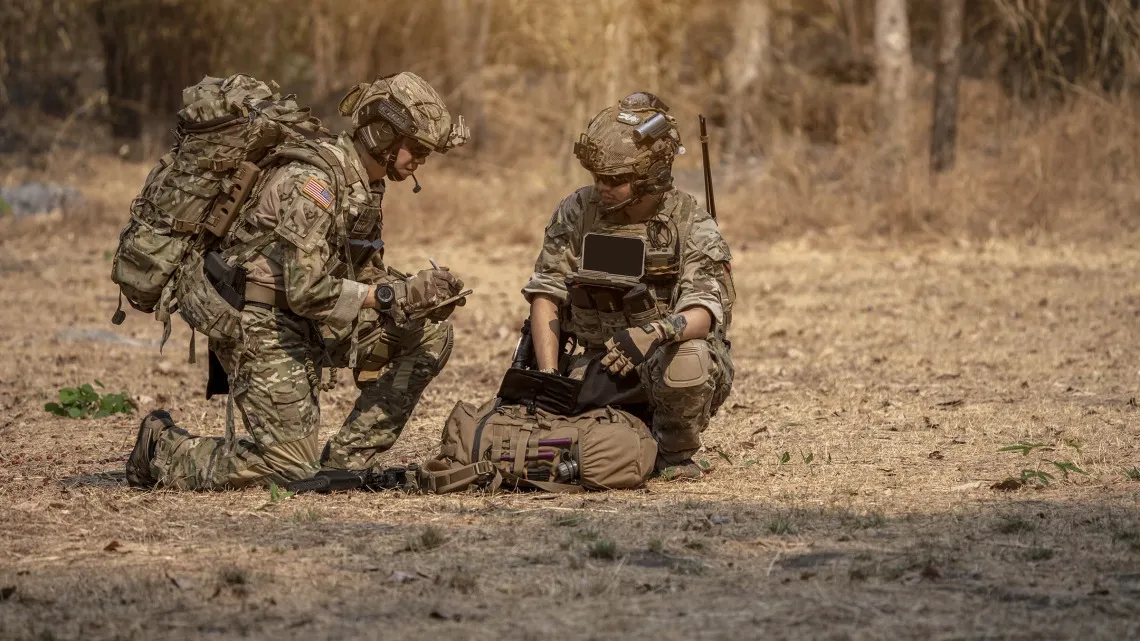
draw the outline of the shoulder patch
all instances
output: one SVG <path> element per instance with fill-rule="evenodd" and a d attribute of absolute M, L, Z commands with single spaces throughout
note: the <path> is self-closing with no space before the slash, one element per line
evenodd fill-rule
<path fill-rule="evenodd" d="M 331 207 L 334 199 L 333 195 L 326 185 L 316 178 L 309 178 L 302 188 L 302 193 L 311 199 L 324 209 L 327 210 Z"/>

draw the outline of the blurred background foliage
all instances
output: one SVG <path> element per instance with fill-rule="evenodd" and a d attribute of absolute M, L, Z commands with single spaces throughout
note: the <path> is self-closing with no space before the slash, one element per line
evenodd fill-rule
<path fill-rule="evenodd" d="M 826 205 L 817 202 L 822 184 L 869 191 L 872 204 L 879 201 L 876 172 L 861 174 L 858 159 L 873 155 L 877 116 L 875 15 L 877 6 L 901 0 L 283 0 L 237 3 L 226 0 L 6 0 L 0 7 L 0 151 L 34 155 L 60 145 L 101 144 L 144 161 L 162 148 L 183 88 L 204 76 L 241 72 L 276 81 L 338 129 L 335 106 L 346 86 L 405 68 L 418 72 L 441 90 L 453 111 L 465 114 L 476 132 L 475 143 L 459 155 L 479 166 L 524 168 L 535 158 L 556 158 L 565 170 L 574 164 L 568 148 L 593 112 L 631 91 L 648 88 L 662 96 L 682 121 L 687 144 L 695 148 L 695 114 L 709 116 L 721 162 L 732 167 L 728 188 L 747 188 L 761 161 L 766 191 L 807 197 L 810 209 L 851 206 L 850 196 Z M 999 180 L 993 165 L 1016 166 L 1044 181 L 1052 148 L 1063 156 L 1075 127 L 1090 136 L 1090 156 L 1077 159 L 1097 172 L 1136 169 L 1136 151 L 1121 149 L 1111 158 L 1094 150 L 1114 140 L 1137 141 L 1133 99 L 1140 62 L 1139 0 L 964 0 L 962 143 L 967 162 L 958 170 L 999 190 L 1026 177 L 1007 168 Z M 916 116 L 908 149 L 921 159 L 928 135 L 930 99 L 939 28 L 939 0 L 905 1 L 914 81 L 909 91 Z M 930 216 L 911 200 L 890 205 L 915 221 Z M 1022 162 L 1030 148 L 1038 149 L 1034 168 Z M 698 153 L 681 158 L 682 167 L 696 167 Z M 821 211 L 820 226 L 835 222 Z"/>

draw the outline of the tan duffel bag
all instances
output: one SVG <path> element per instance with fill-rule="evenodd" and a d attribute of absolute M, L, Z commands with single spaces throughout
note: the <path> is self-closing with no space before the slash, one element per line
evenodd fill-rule
<path fill-rule="evenodd" d="M 492 490 L 530 488 L 554 492 L 579 492 L 585 490 L 631 489 L 642 486 L 653 472 L 658 447 L 649 430 L 641 420 L 626 412 L 606 407 L 571 416 L 555 414 L 533 406 L 503 404 L 496 400 L 479 407 L 466 402 L 458 402 L 445 422 L 438 458 L 425 463 L 420 473 L 420 487 L 424 492 L 443 493 L 461 490 L 474 484 Z"/>

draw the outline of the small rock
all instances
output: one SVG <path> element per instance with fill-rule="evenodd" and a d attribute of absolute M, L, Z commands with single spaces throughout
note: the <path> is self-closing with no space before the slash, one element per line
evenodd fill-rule
<path fill-rule="evenodd" d="M 61 341 L 82 342 L 94 342 L 123 345 L 135 347 L 158 347 L 158 342 L 125 337 L 108 330 L 93 328 L 68 328 L 57 333 L 56 338 Z"/>
<path fill-rule="evenodd" d="M 28 183 L 23 185 L 8 187 L 0 187 L 0 217 L 10 214 L 18 218 L 73 208 L 82 204 L 84 196 L 72 186 L 48 183 Z"/>

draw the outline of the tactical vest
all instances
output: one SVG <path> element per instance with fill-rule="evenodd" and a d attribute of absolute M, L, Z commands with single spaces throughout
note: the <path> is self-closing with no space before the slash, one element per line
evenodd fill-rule
<path fill-rule="evenodd" d="M 331 150 L 328 143 L 306 141 L 281 145 L 263 162 L 267 169 L 296 161 L 311 165 L 325 172 L 332 180 L 332 191 L 336 196 L 333 214 L 334 225 L 328 230 L 328 239 L 334 251 L 327 264 L 327 271 L 335 277 L 354 279 L 356 274 L 382 247 L 380 236 L 382 227 L 380 202 L 366 190 L 349 189 L 351 185 L 362 181 L 359 175 L 350 179 L 341 160 Z M 226 342 L 242 340 L 241 313 L 224 300 L 206 277 L 201 256 L 193 253 L 181 267 L 174 281 L 173 297 L 177 300 L 179 312 L 193 328 L 215 340 Z M 281 257 L 276 255 L 273 241 L 277 231 L 257 228 L 248 223 L 248 212 L 256 207 L 261 194 L 275 172 L 264 170 L 251 196 L 246 201 L 237 220 L 221 244 L 221 257 L 230 265 L 242 265 L 259 252 L 280 262 Z"/>
<path fill-rule="evenodd" d="M 333 182 L 332 191 L 337 197 L 333 212 L 334 224 L 329 231 L 329 245 L 341 251 L 334 251 L 327 264 L 327 271 L 337 278 L 353 278 L 376 252 L 382 252 L 382 215 L 381 200 L 370 191 L 368 179 L 354 168 L 350 174 L 336 155 L 329 149 L 329 145 L 311 141 L 279 146 L 267 161 L 272 165 L 281 166 L 291 162 L 300 162 L 314 166 L 329 175 Z M 224 246 L 228 247 L 248 241 L 262 231 L 243 224 L 240 219 Z M 261 192 L 268 180 L 262 180 L 246 207 L 255 207 Z M 282 263 L 282 257 L 275 254 L 272 245 L 266 245 L 261 252 L 278 263 Z M 358 190 L 354 185 L 362 185 Z"/>
<path fill-rule="evenodd" d="M 656 247 L 649 233 L 649 222 L 621 224 L 608 221 L 599 216 L 599 203 L 596 193 L 592 195 L 582 217 L 583 222 L 579 235 L 578 257 L 582 255 L 582 243 L 586 233 L 595 232 L 638 237 L 645 241 L 647 248 L 644 273 L 640 282 L 646 285 L 655 298 L 658 316 L 663 318 L 673 313 L 680 295 L 679 286 L 682 267 L 682 253 L 690 237 L 693 226 L 701 210 L 692 196 L 679 190 L 674 190 L 666 197 L 680 200 L 671 206 L 670 227 L 674 230 L 671 241 Z M 624 310 L 606 310 L 594 305 L 588 307 L 580 305 L 571 296 L 569 317 L 564 320 L 564 330 L 574 335 L 580 345 L 589 348 L 601 347 L 608 338 L 631 326 L 631 320 Z M 730 255 L 709 257 L 714 261 L 725 264 L 717 278 L 723 293 L 724 322 L 716 327 L 713 333 L 724 340 L 731 325 L 732 311 L 736 296 L 729 265 Z"/>

